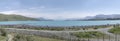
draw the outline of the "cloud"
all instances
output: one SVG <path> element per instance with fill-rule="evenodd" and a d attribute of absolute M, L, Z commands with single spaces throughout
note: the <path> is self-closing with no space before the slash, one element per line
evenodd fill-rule
<path fill-rule="evenodd" d="M 16 11 L 4 11 L 0 12 L 0 13 L 5 14 L 16 14 L 18 12 Z"/>
<path fill-rule="evenodd" d="M 88 13 L 74 12 L 54 12 L 56 13 L 52 12 L 47 12 L 49 13 L 43 12 L 36 12 L 23 10 L 12 10 L 10 11 L 6 11 L 0 12 L 0 13 L 7 14 L 14 14 L 21 15 L 29 17 L 40 18 L 41 17 L 49 19 L 54 19 L 58 20 L 65 19 L 78 18 L 85 18 L 83 17 L 88 16 L 92 15 Z"/>
<path fill-rule="evenodd" d="M 40 8 L 47 8 L 45 6 L 41 6 Z"/>
<path fill-rule="evenodd" d="M 27 8 L 32 10 L 39 9 L 45 9 L 47 7 L 43 6 L 38 6 L 40 7 L 35 7 Z"/>
<path fill-rule="evenodd" d="M 54 19 L 58 20 L 59 18 L 59 20 L 64 19 L 79 18 L 84 18 L 86 16 L 91 16 L 96 15 L 92 13 L 94 12 L 86 12 L 72 11 L 67 11 L 61 8 L 46 8 L 45 6 L 41 6 L 39 7 L 34 7 L 23 9 L 11 10 L 5 11 L 1 11 L 0 13 L 7 14 L 14 14 L 21 15 L 29 17 L 40 18 L 41 17 L 49 19 Z"/>
<path fill-rule="evenodd" d="M 19 1 L 15 0 L 4 0 L 6 1 L 1 1 L 0 3 L 1 9 L 7 9 L 8 10 L 21 8 L 22 5 Z"/>

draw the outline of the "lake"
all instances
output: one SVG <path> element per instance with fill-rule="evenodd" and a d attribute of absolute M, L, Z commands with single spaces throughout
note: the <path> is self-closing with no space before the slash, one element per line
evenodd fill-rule
<path fill-rule="evenodd" d="M 0 24 L 8 25 L 9 24 L 25 24 L 29 25 L 42 26 L 79 26 L 92 25 L 101 25 L 112 24 L 116 24 L 120 23 L 120 20 L 106 20 L 104 21 L 1 21 Z"/>

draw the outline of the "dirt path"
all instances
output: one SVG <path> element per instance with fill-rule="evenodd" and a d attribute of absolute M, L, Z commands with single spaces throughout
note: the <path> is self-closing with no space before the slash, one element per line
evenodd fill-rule
<path fill-rule="evenodd" d="M 7 37 L 7 41 L 13 41 L 14 36 L 12 34 L 8 34 Z"/>

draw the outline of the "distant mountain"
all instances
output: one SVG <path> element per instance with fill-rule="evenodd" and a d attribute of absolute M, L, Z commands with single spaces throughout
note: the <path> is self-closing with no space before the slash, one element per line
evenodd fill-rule
<path fill-rule="evenodd" d="M 77 21 L 81 20 L 85 20 L 83 19 L 67 19 L 63 21 L 76 21 L 79 20 Z"/>
<path fill-rule="evenodd" d="M 87 19 L 87 17 L 84 19 L 88 20 L 120 20 L 120 14 L 118 14 L 106 15 L 100 14 L 102 15 L 97 15 L 90 18 L 89 16 L 89 19 Z"/>
<path fill-rule="evenodd" d="M 43 21 L 54 21 L 51 19 L 41 18 L 37 18 L 38 20 Z"/>
<path fill-rule="evenodd" d="M 72 19 L 72 21 L 75 20 L 75 21 L 86 20 L 120 20 L 120 14 L 115 14 L 109 15 L 99 14 L 101 15 L 92 16 L 88 16 L 83 19 Z"/>
<path fill-rule="evenodd" d="M 28 21 L 39 20 L 35 18 L 26 17 L 24 16 L 11 14 L 11 15 L 0 14 L 0 21 Z"/>

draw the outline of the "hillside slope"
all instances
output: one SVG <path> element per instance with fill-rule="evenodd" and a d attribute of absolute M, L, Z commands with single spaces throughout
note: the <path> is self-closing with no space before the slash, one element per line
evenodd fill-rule
<path fill-rule="evenodd" d="M 19 15 L 12 15 L 14 14 L 10 15 L 0 14 L 0 21 L 29 21 L 36 20 L 38 19 L 27 17 Z"/>

